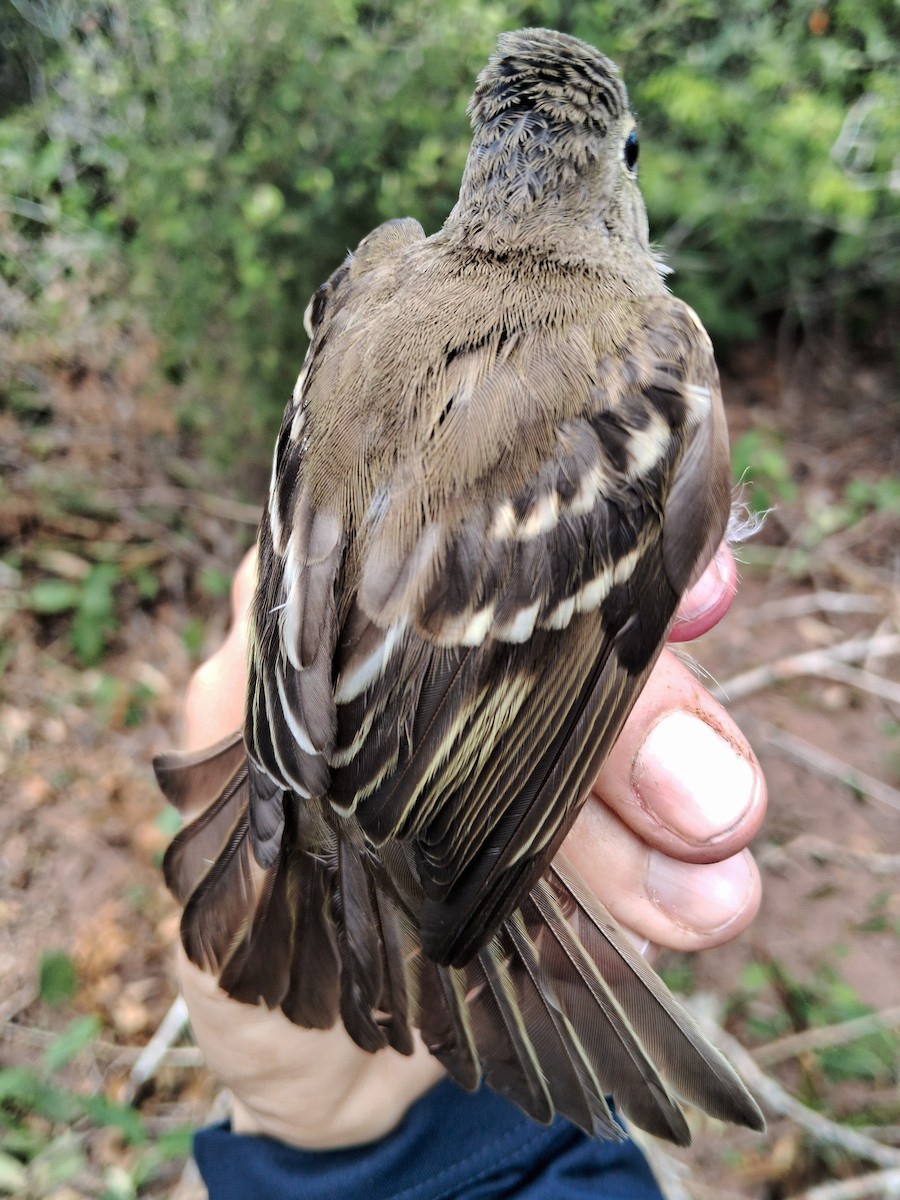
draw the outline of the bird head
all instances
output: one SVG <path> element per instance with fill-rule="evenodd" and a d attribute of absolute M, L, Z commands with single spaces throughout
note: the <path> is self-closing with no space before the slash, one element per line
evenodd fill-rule
<path fill-rule="evenodd" d="M 649 250 L 646 213 L 636 179 L 637 137 L 625 87 L 614 63 L 581 40 L 549 29 L 527 29 L 500 35 L 494 53 L 479 76 L 469 107 L 474 133 L 458 202 L 449 220 L 466 226 L 469 239 L 490 241 L 495 249 L 508 240 L 511 245 L 544 248 L 550 256 L 583 257 L 586 245 L 592 247 L 589 257 L 604 257 L 604 243 L 619 242 Z"/>

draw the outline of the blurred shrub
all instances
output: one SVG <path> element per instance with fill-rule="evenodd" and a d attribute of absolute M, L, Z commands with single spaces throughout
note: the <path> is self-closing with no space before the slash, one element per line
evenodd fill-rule
<path fill-rule="evenodd" d="M 641 121 L 643 185 L 655 234 L 678 273 L 673 282 L 720 340 L 753 335 L 767 315 L 789 314 L 807 324 L 847 323 L 857 332 L 880 320 L 900 293 L 898 13 L 893 0 L 818 5 L 810 0 L 750 0 L 738 7 L 714 0 L 671 0 L 634 6 L 622 0 L 494 0 L 338 0 L 325 6 L 309 0 L 111 0 L 95 2 L 16 0 L 0 38 L 0 282 L 0 324 L 24 321 L 22 304 L 39 304 L 38 320 L 68 315 L 72 284 L 106 271 L 106 293 L 128 307 L 144 306 L 161 338 L 168 377 L 183 385 L 185 427 L 234 444 L 250 444 L 261 427 L 267 440 L 305 351 L 301 317 L 310 293 L 369 229 L 390 216 L 414 215 L 433 232 L 453 204 L 469 138 L 465 99 L 499 29 L 541 23 L 570 31 L 601 47 L 622 65 Z"/>

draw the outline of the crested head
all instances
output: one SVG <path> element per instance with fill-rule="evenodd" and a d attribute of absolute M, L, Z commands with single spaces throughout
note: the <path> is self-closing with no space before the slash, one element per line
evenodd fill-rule
<path fill-rule="evenodd" d="M 586 43 L 568 35 L 545 29 L 528 29 L 500 34 L 495 52 L 479 76 L 468 109 L 477 139 L 488 141 L 506 138 L 524 120 L 532 138 L 550 135 L 563 141 L 555 150 L 558 157 L 580 163 L 598 155 L 609 130 L 629 112 L 627 93 L 614 63 Z M 519 140 L 528 144 L 519 131 Z"/>
<path fill-rule="evenodd" d="M 466 229 L 466 237 L 477 242 L 541 245 L 551 253 L 590 239 L 598 239 L 621 238 L 647 249 L 646 215 L 635 178 L 636 140 L 626 89 L 614 63 L 584 41 L 552 30 L 527 29 L 500 35 L 493 55 L 478 77 L 469 108 L 474 134 L 457 205 L 448 224 Z"/>

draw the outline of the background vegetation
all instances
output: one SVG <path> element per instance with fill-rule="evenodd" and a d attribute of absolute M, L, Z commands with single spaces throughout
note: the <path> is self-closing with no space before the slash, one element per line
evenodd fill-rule
<path fill-rule="evenodd" d="M 305 350 L 300 318 L 310 293 L 377 221 L 411 213 L 433 232 L 453 204 L 468 141 L 465 101 L 499 30 L 530 24 L 547 24 L 585 38 L 618 60 L 642 124 L 642 183 L 655 233 L 676 271 L 674 285 L 699 311 L 719 344 L 753 336 L 770 323 L 827 329 L 856 341 L 884 336 L 884 317 L 900 296 L 900 74 L 897 69 L 900 14 L 893 0 L 745 0 L 669 0 L 637 5 L 620 0 L 333 0 L 107 0 L 0 0 L 0 279 L 0 318 L 26 336 L 52 319 L 71 328 L 72 280 L 94 309 L 102 302 L 145 313 L 161 339 L 164 369 L 181 390 L 183 419 L 227 452 L 276 420 Z"/>
<path fill-rule="evenodd" d="M 174 1046 L 147 1068 L 146 1051 L 176 996 L 170 958 L 180 916 L 162 888 L 158 861 L 174 828 L 150 776 L 149 758 L 174 738 L 189 671 L 222 634 L 231 569 L 254 534 L 276 425 L 306 348 L 301 319 L 309 294 L 379 220 L 411 213 L 432 232 L 452 207 L 469 139 L 465 102 L 499 30 L 540 23 L 582 35 L 621 64 L 641 123 L 641 180 L 654 234 L 676 271 L 672 285 L 697 307 L 726 366 L 734 467 L 754 508 L 775 510 L 744 554 L 742 591 L 726 623 L 703 640 L 702 655 L 758 749 L 769 781 L 770 815 L 754 849 L 765 875 L 764 908 L 748 936 L 707 955 L 667 961 L 679 990 L 710 996 L 755 1057 L 728 1044 L 771 1118 L 766 1142 L 693 1119 L 698 1137 L 672 1195 L 713 1196 L 847 1200 L 861 1195 L 860 1171 L 900 1169 L 900 890 L 900 688 L 888 675 L 900 651 L 900 411 L 888 383 L 900 308 L 900 13 L 895 0 L 535 0 L 0 0 L 0 1193 L 24 1200 L 201 1196 L 184 1161 L 191 1129 L 208 1120 L 216 1091 L 193 1046 Z"/>

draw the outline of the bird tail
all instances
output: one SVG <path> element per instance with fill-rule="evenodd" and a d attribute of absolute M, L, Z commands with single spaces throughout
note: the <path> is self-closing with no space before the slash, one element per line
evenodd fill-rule
<path fill-rule="evenodd" d="M 369 1052 L 389 1046 L 404 1054 L 413 1053 L 413 1028 L 459 1084 L 472 1091 L 483 1081 L 544 1124 L 558 1112 L 592 1135 L 621 1137 L 606 1096 L 639 1127 L 678 1144 L 689 1144 L 690 1133 L 678 1101 L 684 1099 L 712 1115 L 757 1129 L 764 1128 L 761 1113 L 734 1070 L 707 1040 L 561 854 L 484 948 L 464 968 L 437 965 L 423 953 L 415 920 L 422 894 L 409 848 L 393 842 L 372 856 L 346 825 L 329 821 L 319 807 L 286 794 L 283 845 L 271 867 L 260 868 L 251 855 L 250 811 L 251 771 L 239 733 L 198 755 L 161 755 L 154 764 L 162 791 L 181 810 L 203 809 L 176 835 L 163 860 L 167 885 L 184 908 L 181 930 L 185 951 L 193 963 L 218 974 L 221 987 L 236 1000 L 276 1008 L 301 1027 L 325 1029 L 341 1019 L 354 1041 Z"/>

